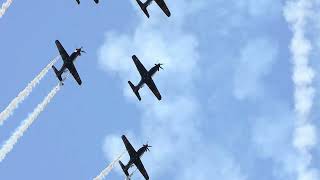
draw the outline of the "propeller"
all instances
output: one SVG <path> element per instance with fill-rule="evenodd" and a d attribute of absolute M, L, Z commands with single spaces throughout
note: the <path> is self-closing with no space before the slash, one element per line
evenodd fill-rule
<path fill-rule="evenodd" d="M 149 147 L 153 147 L 149 145 L 148 146 L 148 141 L 147 144 L 143 145 L 146 149 L 146 150 L 150 152 L 150 151 Z"/>
<path fill-rule="evenodd" d="M 82 51 L 83 47 L 75 49 L 80 52 L 80 54 L 81 56 L 81 53 L 85 53 L 87 52 L 83 50 Z"/>
<path fill-rule="evenodd" d="M 164 64 L 158 63 L 160 64 L 155 64 L 155 66 L 158 66 L 158 72 L 160 69 L 164 70 L 162 66 Z"/>
<path fill-rule="evenodd" d="M 83 47 L 82 46 L 80 49 L 80 52 L 85 53 L 87 52 L 83 50 L 82 51 Z"/>

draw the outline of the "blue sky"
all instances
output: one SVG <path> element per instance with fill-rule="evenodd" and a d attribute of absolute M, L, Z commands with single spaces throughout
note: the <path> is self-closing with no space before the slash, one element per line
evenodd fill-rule
<path fill-rule="evenodd" d="M 0 109 L 4 108 L 58 53 L 53 41 L 59 39 L 69 52 L 82 45 L 88 53 L 80 57 L 76 64 L 84 84 L 79 88 L 71 77 L 66 84 L 6 158 L 0 165 L 0 178 L 9 180 L 30 179 L 91 179 L 125 149 L 119 137 L 126 133 L 136 148 L 148 141 L 154 148 L 142 158 L 152 179 L 193 179 L 256 180 L 286 180 L 290 179 L 305 180 L 319 179 L 320 156 L 316 131 L 319 127 L 319 96 L 317 92 L 320 83 L 317 73 L 320 69 L 319 62 L 319 3 L 314 0 L 287 1 L 265 0 L 232 0 L 227 2 L 220 0 L 166 0 L 173 16 L 168 18 L 154 5 L 150 6 L 150 19 L 146 18 L 133 1 L 103 1 L 98 6 L 92 0 L 82 0 L 80 7 L 71 1 L 15 1 L 0 22 L 0 42 L 2 69 L 0 73 L 1 88 Z M 0 129 L 0 140 L 5 141 L 19 124 L 58 82 L 51 70 L 31 95 Z M 154 63 L 163 62 L 165 70 L 156 75 L 154 79 L 163 97 L 159 103 L 147 88 L 141 90 L 143 101 L 139 103 L 127 84 L 128 79 L 136 84 L 140 77 L 130 58 L 133 54 L 137 55 L 147 68 L 151 68 Z M 124 179 L 121 170 L 117 167 L 106 179 Z M 310 131 L 299 131 L 305 124 L 313 126 Z M 311 68 L 315 72 L 313 77 L 301 67 Z M 293 66 L 302 59 L 306 66 Z M 292 49 L 291 42 L 296 42 L 297 47 Z M 136 173 L 133 178 L 140 179 L 140 174 Z M 293 77 L 295 71 L 297 76 L 294 84 Z M 300 119 L 307 121 L 300 125 Z"/>

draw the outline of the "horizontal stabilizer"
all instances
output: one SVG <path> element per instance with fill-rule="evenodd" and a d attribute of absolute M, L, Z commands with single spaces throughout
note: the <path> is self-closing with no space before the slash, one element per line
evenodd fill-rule
<path fill-rule="evenodd" d="M 139 5 L 141 9 L 149 19 L 150 16 L 149 13 L 148 14 L 147 7 L 149 5 L 147 5 L 143 3 L 139 0 L 136 0 Z"/>
<path fill-rule="evenodd" d="M 126 168 L 122 162 L 120 160 L 119 163 L 122 169 L 126 176 L 129 176 L 129 174 Z"/>
<path fill-rule="evenodd" d="M 61 73 L 57 70 L 55 66 L 52 66 L 53 69 L 56 75 L 59 80 L 59 81 L 63 81 L 62 76 L 61 78 Z"/>
<path fill-rule="evenodd" d="M 141 99 L 140 95 L 138 91 L 139 89 L 133 85 L 131 81 L 128 81 L 129 84 L 135 94 L 139 100 L 140 102 L 141 100 Z"/>

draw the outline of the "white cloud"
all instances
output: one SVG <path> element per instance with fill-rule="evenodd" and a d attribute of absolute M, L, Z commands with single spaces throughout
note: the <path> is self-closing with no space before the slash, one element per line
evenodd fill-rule
<path fill-rule="evenodd" d="M 248 11 L 250 15 L 255 16 L 272 16 L 276 14 L 281 12 L 281 1 L 259 0 L 248 0 Z"/>
<path fill-rule="evenodd" d="M 163 62 L 165 70 L 158 73 L 154 78 L 159 90 L 163 96 L 163 100 L 158 102 L 147 88 L 143 89 L 141 94 L 143 101 L 136 104 L 141 108 L 142 117 L 141 124 L 141 134 L 135 135 L 140 142 L 148 140 L 153 147 L 150 152 L 144 158 L 144 162 L 148 170 L 150 177 L 155 178 L 165 175 L 171 174 L 176 179 L 192 179 L 184 177 L 190 168 L 195 168 L 200 169 L 204 166 L 217 169 L 212 175 L 223 178 L 232 177 L 238 177 L 243 180 L 241 173 L 240 166 L 236 165 L 230 154 L 225 154 L 221 153 L 216 155 L 211 153 L 203 154 L 203 145 L 211 142 L 203 142 L 201 130 L 202 109 L 196 97 L 192 95 L 195 81 L 199 76 L 199 64 L 200 56 L 198 50 L 198 39 L 192 34 L 187 32 L 184 28 L 184 24 L 190 16 L 196 14 L 197 8 L 202 6 L 202 2 L 198 1 L 180 0 L 173 1 L 167 0 L 168 5 L 173 14 L 171 18 L 166 18 L 164 14 L 154 11 L 154 7 L 150 8 L 151 19 L 142 18 L 135 31 L 131 34 L 107 33 L 105 42 L 99 52 L 99 62 L 105 70 L 114 73 L 124 81 L 124 91 L 127 97 L 130 97 L 132 101 L 137 102 L 137 100 L 126 83 L 129 79 L 136 83 L 139 79 L 139 75 L 131 59 L 132 54 L 136 54 L 147 68 L 152 67 L 154 63 Z M 105 142 L 104 151 L 108 154 L 107 157 L 113 157 L 118 148 L 120 139 L 115 137 L 119 135 L 108 135 Z M 218 157 L 222 160 L 213 167 L 212 162 Z M 208 178 L 199 171 L 197 179 Z M 223 172 L 217 170 L 220 168 L 226 169 Z M 140 144 L 133 145 L 137 148 Z M 193 160 L 198 161 L 193 165 Z M 142 16 L 139 10 L 138 14 Z M 210 158 L 206 156 L 210 154 Z"/>
<path fill-rule="evenodd" d="M 208 178 L 212 179 L 235 180 L 244 180 L 248 178 L 241 173 L 241 168 L 238 164 L 228 157 L 233 156 L 216 146 L 206 145 L 208 146 L 201 147 L 201 155 L 196 154 L 193 158 L 192 163 L 185 170 L 180 179 L 189 180 L 197 180 L 208 179 Z M 210 166 L 206 165 L 210 164 Z"/>
<path fill-rule="evenodd" d="M 294 178 L 294 174 L 297 161 L 296 154 L 293 147 L 291 143 L 294 124 L 292 120 L 294 118 L 293 111 L 290 111 L 288 107 L 280 104 L 284 104 L 277 101 L 273 101 L 275 102 L 269 103 L 275 105 L 261 115 L 254 118 L 254 121 L 252 131 L 252 138 L 253 146 L 256 151 L 258 156 L 263 159 L 272 159 L 274 168 L 270 168 L 275 171 L 271 172 L 273 176 L 285 180 Z"/>
<path fill-rule="evenodd" d="M 264 88 L 262 82 L 264 77 L 270 73 L 272 69 L 272 66 L 277 59 L 278 48 L 276 43 L 270 41 L 270 40 L 263 38 L 257 38 L 259 39 L 254 39 L 248 42 L 246 46 L 242 50 L 239 58 L 239 62 L 236 63 L 236 67 L 234 79 L 234 93 L 235 97 L 241 100 L 245 98 L 256 98 L 263 95 Z"/>
<path fill-rule="evenodd" d="M 172 18 L 167 18 L 155 4 L 150 7 L 151 19 L 146 19 L 141 11 L 136 8 L 136 2 L 133 3 L 140 18 L 140 22 L 137 27 L 132 33 L 122 34 L 111 32 L 107 32 L 105 42 L 99 52 L 99 61 L 101 65 L 107 72 L 114 73 L 123 81 L 125 95 L 140 107 L 142 116 L 140 133 L 129 135 L 137 149 L 145 140 L 155 147 L 143 158 L 151 177 L 156 178 L 168 175 L 174 179 L 204 179 L 208 177 L 218 179 L 247 179 L 251 177 L 244 175 L 243 170 L 231 153 L 227 153 L 221 145 L 213 143 L 208 137 L 203 137 L 202 131 L 203 121 L 203 105 L 198 101 L 194 83 L 202 78 L 200 64 L 206 64 L 201 62 L 202 58 L 199 52 L 199 41 L 195 35 L 188 32 L 187 24 L 188 20 L 195 17 L 199 8 L 209 10 L 213 20 L 208 22 L 208 16 L 195 18 L 204 18 L 207 25 L 204 35 L 217 29 L 227 28 L 230 36 L 242 34 L 235 34 L 234 28 L 241 28 L 245 26 L 245 37 L 251 37 L 244 47 L 231 47 L 241 51 L 233 79 L 233 93 L 236 98 L 241 99 L 255 97 L 272 99 L 272 97 L 266 97 L 264 90 L 266 84 L 263 83 L 264 78 L 272 72 L 272 67 L 278 56 L 278 45 L 268 38 L 252 38 L 248 23 L 253 22 L 247 18 L 262 19 L 269 18 L 275 14 L 269 12 L 280 11 L 282 2 L 268 1 L 264 0 L 256 1 L 248 0 L 227 2 L 223 1 L 202 1 L 180 0 L 174 1 L 166 0 L 173 14 Z M 291 111 L 286 110 L 283 114 L 270 112 L 266 115 L 259 117 L 253 129 L 252 141 L 258 153 L 263 158 L 270 158 L 275 162 L 274 167 L 276 178 L 288 179 L 295 170 L 298 160 L 291 143 L 293 125 Z M 148 69 L 155 63 L 163 62 L 165 70 L 159 73 L 154 77 L 157 85 L 164 98 L 162 102 L 157 102 L 147 87 L 142 90 L 143 101 L 139 103 L 127 84 L 127 80 L 131 80 L 136 83 L 140 78 L 131 59 L 132 54 L 137 55 Z M 120 138 L 120 134 L 107 136 L 104 148 L 108 158 L 112 160 L 118 151 L 123 148 Z M 296 77 L 297 82 L 312 78 L 313 74 L 309 69 L 305 69 L 303 74 Z M 310 133 L 311 141 L 304 139 L 298 140 L 312 147 L 313 137 Z M 306 178 L 314 176 L 316 171 L 309 169 Z M 208 27 L 214 20 L 218 20 L 217 26 Z M 267 103 L 263 101 L 258 101 L 273 106 L 278 102 Z M 222 59 L 209 59 L 213 61 L 225 61 Z M 211 7 L 204 6 L 203 2 L 209 3 Z M 243 39 L 241 39 L 237 45 L 243 45 Z M 224 75 L 209 79 L 217 79 L 227 75 Z M 235 53 L 227 54 L 230 59 Z M 219 42 L 213 42 L 216 46 L 220 46 Z M 308 50 L 301 46 L 300 51 Z M 223 104 L 223 102 L 217 102 L 216 106 Z M 227 108 L 223 107 L 225 113 Z M 192 8 L 195 4 L 197 8 Z M 223 66 L 228 68 L 228 64 Z"/>

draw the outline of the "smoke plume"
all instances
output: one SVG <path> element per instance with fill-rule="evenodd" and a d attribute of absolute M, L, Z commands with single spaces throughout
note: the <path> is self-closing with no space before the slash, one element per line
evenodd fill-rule
<path fill-rule="evenodd" d="M 13 114 L 14 110 L 18 108 L 19 104 L 23 102 L 30 94 L 33 90 L 34 87 L 39 84 L 42 79 L 48 72 L 52 65 L 54 65 L 60 57 L 61 56 L 58 56 L 50 62 L 32 81 L 28 84 L 26 88 L 19 93 L 17 97 L 15 97 L 5 109 L 5 110 L 0 113 L 0 126 L 3 125 L 4 121 L 10 117 Z"/>
<path fill-rule="evenodd" d="M 6 2 L 2 4 L 2 6 L 0 10 L 0 18 L 2 18 L 2 17 L 10 6 L 12 4 L 13 0 L 7 0 Z"/>
<path fill-rule="evenodd" d="M 96 177 L 92 180 L 103 180 L 111 171 L 114 167 L 115 165 L 121 158 L 124 154 L 126 152 L 121 153 L 113 162 L 112 162 Z"/>
<path fill-rule="evenodd" d="M 8 153 L 12 150 L 14 146 L 23 135 L 26 131 L 32 124 L 51 101 L 59 90 L 61 89 L 61 83 L 58 84 L 58 85 L 54 87 L 44 100 L 39 104 L 38 105 L 31 114 L 29 114 L 28 118 L 24 120 L 21 124 L 15 131 L 7 141 L 5 142 L 0 150 L 0 162 L 2 162 Z"/>
<path fill-rule="evenodd" d="M 310 113 L 312 109 L 315 92 L 313 85 L 313 81 L 315 75 L 314 71 L 310 65 L 309 59 L 310 53 L 312 49 L 312 45 L 306 37 L 306 27 L 311 14 L 314 1 L 312 0 L 296 0 L 294 1 L 288 1 L 284 10 L 284 14 L 287 21 L 289 23 L 293 33 L 290 49 L 292 54 L 293 64 L 293 78 L 295 89 L 294 97 L 295 103 L 295 115 L 296 120 L 293 140 L 293 144 L 298 154 L 298 160 L 296 168 L 297 176 L 297 180 L 319 180 L 318 170 L 311 168 L 312 155 L 311 150 L 316 146 L 316 132 L 315 127 L 310 120 Z"/>

